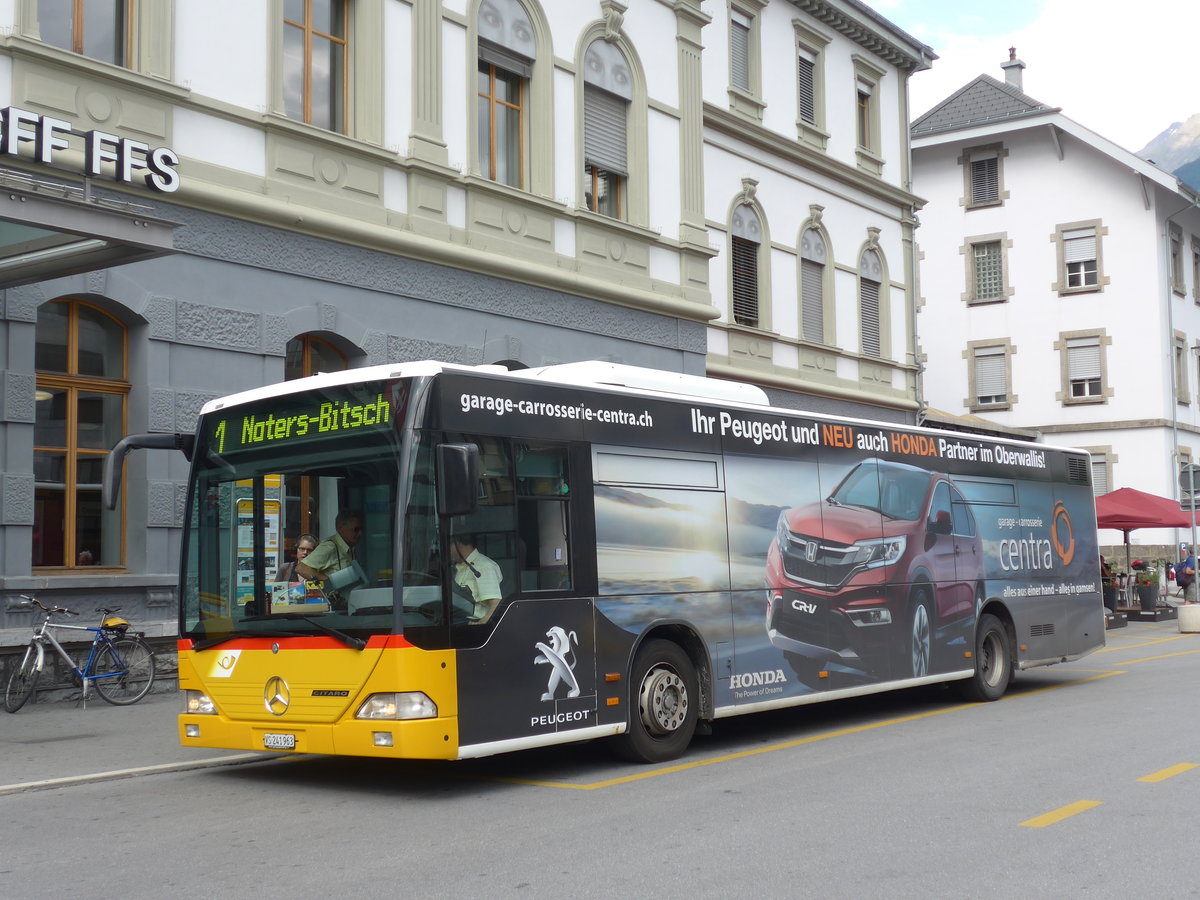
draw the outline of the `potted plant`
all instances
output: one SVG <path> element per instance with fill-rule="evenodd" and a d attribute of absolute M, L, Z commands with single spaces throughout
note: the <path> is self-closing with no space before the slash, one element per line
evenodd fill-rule
<path fill-rule="evenodd" d="M 1143 611 L 1154 611 L 1158 601 L 1160 590 L 1160 581 L 1158 569 L 1151 564 L 1140 561 L 1136 561 L 1132 564 L 1135 588 Z"/>

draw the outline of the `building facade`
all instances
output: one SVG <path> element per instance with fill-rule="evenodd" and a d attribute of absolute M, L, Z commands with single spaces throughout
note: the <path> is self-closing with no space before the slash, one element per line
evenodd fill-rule
<path fill-rule="evenodd" d="M 931 62 L 933 53 L 855 0 L 279 0 L 182 3 L 165 0 L 16 0 L 0 5 L 0 166 L 8 200 L 0 200 L 3 474 L 0 495 L 0 643 L 23 642 L 32 618 L 15 597 L 33 591 L 69 606 L 122 605 L 154 632 L 171 633 L 187 465 L 180 454 L 142 453 L 131 457 L 118 510 L 101 509 L 98 482 L 105 452 L 123 433 L 192 431 L 200 405 L 213 397 L 317 371 L 421 358 L 528 366 L 591 358 L 757 382 L 780 404 L 910 422 L 918 409 L 912 235 L 917 200 L 910 190 L 907 78 Z"/>
<path fill-rule="evenodd" d="M 1178 470 L 1200 451 L 1200 198 L 1177 179 L 1023 92 L 1023 63 L 1014 58 L 1005 63 L 1005 81 L 982 75 L 913 122 L 914 187 L 928 201 L 921 214 L 921 321 L 926 366 L 925 397 L 930 407 L 956 414 L 980 415 L 1004 425 L 1038 432 L 1046 442 L 1087 448 L 1092 454 L 1096 494 L 1127 486 L 1169 497 L 1179 497 Z M 1148 529 L 1132 533 L 1133 541 L 1158 545 L 1189 539 L 1188 533 Z"/>

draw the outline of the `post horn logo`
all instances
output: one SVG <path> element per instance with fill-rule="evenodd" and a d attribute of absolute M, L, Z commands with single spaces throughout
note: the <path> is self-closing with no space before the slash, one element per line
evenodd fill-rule
<path fill-rule="evenodd" d="M 281 716 L 286 712 L 290 704 L 290 690 L 286 682 L 280 676 L 273 676 L 266 683 L 264 690 L 264 701 L 267 711 L 276 716 Z"/>
<path fill-rule="evenodd" d="M 1051 528 L 1051 537 L 1055 551 L 1063 566 L 1068 566 L 1072 562 L 1075 551 L 1075 543 L 1070 516 L 1062 500 L 1056 500 L 1053 508 Z M 1065 543 L 1060 531 L 1065 532 Z"/>

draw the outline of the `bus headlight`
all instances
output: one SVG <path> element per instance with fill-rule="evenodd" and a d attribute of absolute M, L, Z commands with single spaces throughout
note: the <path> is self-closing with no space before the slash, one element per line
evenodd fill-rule
<path fill-rule="evenodd" d="M 390 719 L 397 720 L 431 718 L 437 717 L 437 705 L 423 692 L 374 693 L 362 704 L 356 714 L 356 719 Z"/>
<path fill-rule="evenodd" d="M 184 693 L 185 707 L 185 712 L 189 714 L 208 715 L 215 715 L 216 711 L 215 706 L 210 698 L 202 692 L 193 690 L 186 690 Z"/>

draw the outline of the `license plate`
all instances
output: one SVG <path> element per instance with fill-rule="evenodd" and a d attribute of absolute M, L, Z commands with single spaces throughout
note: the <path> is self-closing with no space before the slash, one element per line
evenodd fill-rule
<path fill-rule="evenodd" d="M 296 735 L 292 734 L 270 733 L 264 733 L 264 748 L 270 750 L 291 750 L 295 749 L 296 743 Z"/>

